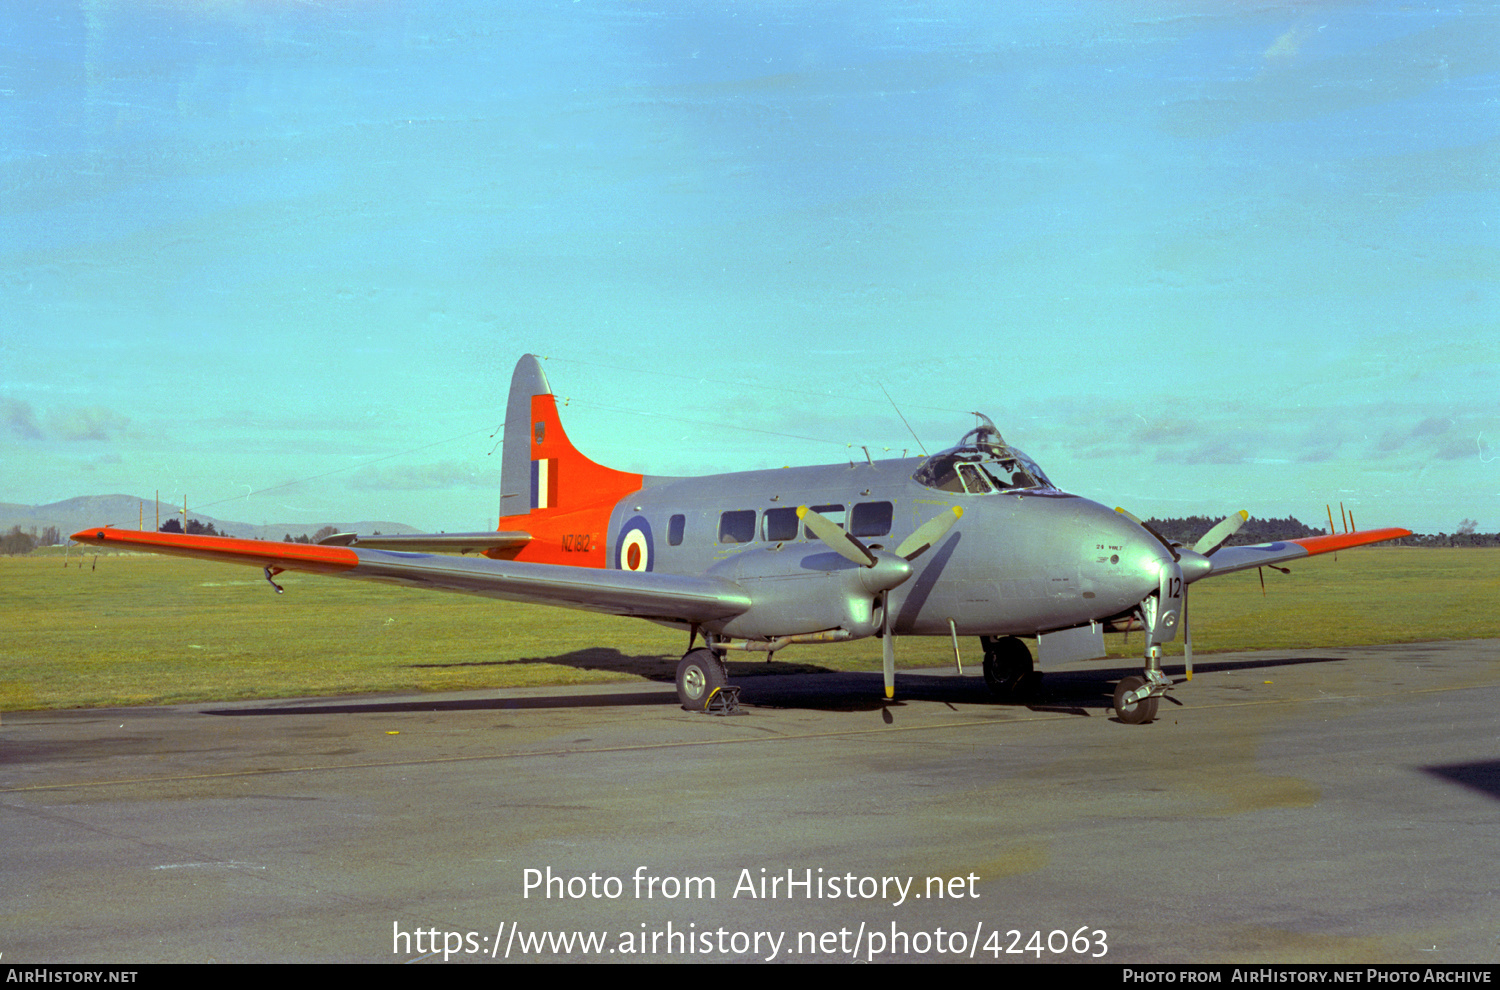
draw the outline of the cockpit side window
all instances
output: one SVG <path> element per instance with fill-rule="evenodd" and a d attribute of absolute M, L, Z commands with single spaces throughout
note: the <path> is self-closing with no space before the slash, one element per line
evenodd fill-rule
<path fill-rule="evenodd" d="M 981 467 L 990 478 L 997 489 L 1024 488 L 1038 487 L 1038 483 L 1017 460 L 1009 459 L 985 464 Z"/>
<path fill-rule="evenodd" d="M 939 490 L 964 493 L 964 487 L 953 458 L 938 455 L 931 458 L 920 468 L 915 477 L 920 483 Z"/>

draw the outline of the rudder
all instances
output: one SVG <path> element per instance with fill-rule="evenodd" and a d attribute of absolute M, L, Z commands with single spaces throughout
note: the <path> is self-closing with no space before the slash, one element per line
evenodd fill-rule
<path fill-rule="evenodd" d="M 537 357 L 527 353 L 518 362 L 513 373 L 506 409 L 503 443 L 500 513 L 501 517 L 530 514 L 531 504 L 532 460 L 531 456 L 532 398 L 536 395 L 552 395 L 550 385 Z"/>

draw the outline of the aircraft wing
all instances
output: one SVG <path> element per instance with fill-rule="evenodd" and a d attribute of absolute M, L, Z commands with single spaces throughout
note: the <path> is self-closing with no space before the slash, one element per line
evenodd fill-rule
<path fill-rule="evenodd" d="M 108 526 L 88 528 L 71 536 L 80 543 L 267 567 L 269 576 L 280 571 L 299 571 L 469 594 L 505 600 L 576 608 L 601 613 L 687 623 L 725 619 L 748 610 L 751 598 L 740 585 L 724 579 L 447 556 L 353 547 L 299 544 L 114 529 Z"/>
<path fill-rule="evenodd" d="M 1411 535 L 1411 530 L 1390 528 L 1243 546 L 1225 546 L 1213 552 L 1208 558 L 1213 566 L 1203 577 L 1211 577 L 1266 565 L 1278 564 L 1306 557 L 1395 539 Z"/>

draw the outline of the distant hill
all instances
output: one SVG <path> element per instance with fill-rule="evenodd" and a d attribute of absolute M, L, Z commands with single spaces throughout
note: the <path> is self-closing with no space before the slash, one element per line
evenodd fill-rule
<path fill-rule="evenodd" d="M 155 527 L 155 500 L 123 495 L 103 495 L 78 497 L 44 505 L 31 506 L 0 502 L 0 532 L 7 532 L 17 525 L 24 531 L 35 529 L 39 534 L 49 526 L 56 527 L 64 537 L 87 526 L 111 524 L 120 528 L 131 529 L 138 527 L 143 511 L 147 530 Z M 307 522 L 286 522 L 258 525 L 214 517 L 189 509 L 189 517 L 211 525 L 219 532 L 239 538 L 281 540 L 286 536 L 310 536 L 324 526 L 333 526 L 340 532 L 403 534 L 419 532 L 415 527 L 391 521 L 350 521 L 322 520 Z M 161 507 L 161 520 L 180 519 L 181 509 L 164 502 Z"/>

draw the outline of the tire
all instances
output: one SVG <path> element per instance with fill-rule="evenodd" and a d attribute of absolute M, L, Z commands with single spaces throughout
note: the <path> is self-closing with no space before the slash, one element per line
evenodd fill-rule
<path fill-rule="evenodd" d="M 986 684 L 994 696 L 999 700 L 1009 702 L 1020 701 L 1034 692 L 1040 679 L 1039 673 L 1035 671 L 1031 654 L 1025 643 L 1015 637 L 992 639 L 984 637 L 985 653 L 983 663 L 983 673 Z"/>
<path fill-rule="evenodd" d="M 1144 677 L 1132 676 L 1121 679 L 1114 693 L 1113 704 L 1118 719 L 1124 724 L 1142 724 L 1155 720 L 1159 699 L 1155 697 L 1146 698 L 1131 705 L 1124 705 L 1123 700 L 1126 694 L 1141 687 L 1146 683 Z"/>
<path fill-rule="evenodd" d="M 676 685 L 682 708 L 689 711 L 705 711 L 715 692 L 727 685 L 727 673 L 722 663 L 711 649 L 700 648 L 688 652 L 679 662 L 676 672 Z"/>

